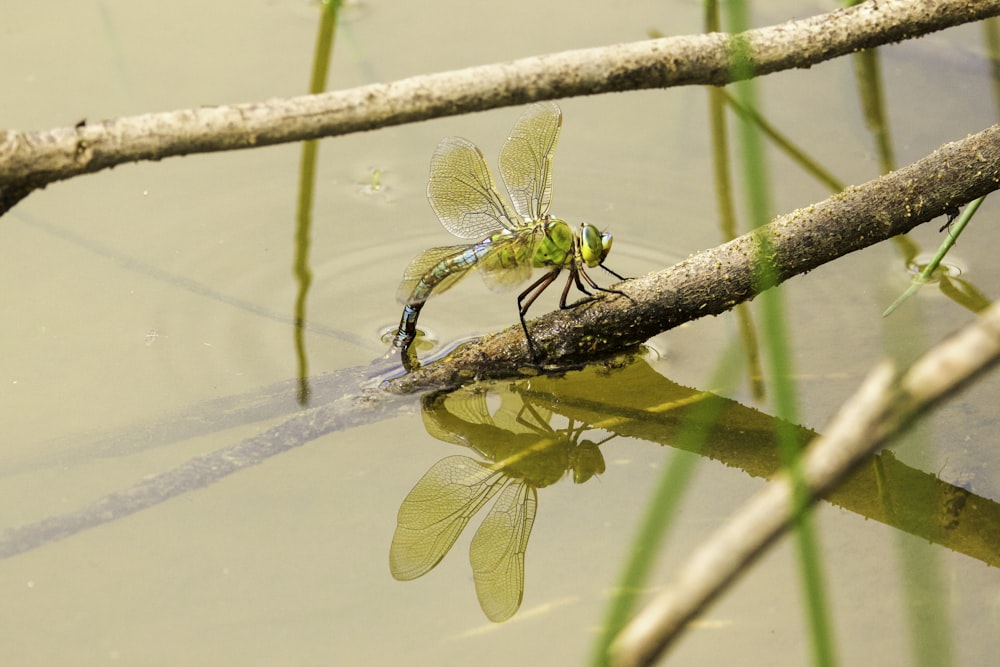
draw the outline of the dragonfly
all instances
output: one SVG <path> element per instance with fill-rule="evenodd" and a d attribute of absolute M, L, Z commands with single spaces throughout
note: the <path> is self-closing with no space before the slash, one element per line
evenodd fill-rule
<path fill-rule="evenodd" d="M 553 102 L 533 104 L 517 120 L 499 154 L 499 170 L 510 199 L 510 205 L 499 193 L 482 151 L 473 143 L 457 136 L 442 139 L 432 157 L 426 197 L 445 229 L 461 239 L 478 239 L 475 243 L 432 248 L 415 257 L 406 268 L 396 298 L 405 307 L 392 345 L 399 349 L 404 366 L 409 371 L 418 365 L 410 347 L 417 335 L 417 320 L 426 300 L 448 290 L 477 268 L 489 288 L 497 291 L 512 288 L 528 280 L 536 268 L 547 272 L 517 296 L 520 321 L 532 359 L 538 359 L 525 319 L 526 312 L 544 290 L 552 284 L 564 269 L 569 274 L 559 302 L 560 309 L 573 308 L 593 298 L 592 290 L 625 295 L 618 290 L 602 288 L 584 270 L 600 266 L 621 281 L 625 278 L 603 265 L 612 247 L 613 236 L 586 222 L 575 229 L 565 220 L 549 215 L 552 192 L 552 162 L 562 123 L 561 109 Z M 573 284 L 586 296 L 567 306 L 569 292 Z"/>
<path fill-rule="evenodd" d="M 477 596 L 484 613 L 492 622 L 502 622 L 513 616 L 521 605 L 524 591 L 525 557 L 538 506 L 537 489 L 554 484 L 571 472 L 575 483 L 582 483 L 606 469 L 599 447 L 612 436 L 598 442 L 581 438 L 592 426 L 569 419 L 566 428 L 556 429 L 550 425 L 553 411 L 513 392 L 501 392 L 501 406 L 491 414 L 486 393 L 478 389 L 427 396 L 423 402 L 423 417 L 428 433 L 440 440 L 472 449 L 490 461 L 481 461 L 462 455 L 451 455 L 435 463 L 415 485 L 400 506 L 389 555 L 390 571 L 395 579 L 405 582 L 425 575 L 445 557 L 473 517 L 496 496 L 496 499 L 470 541 L 469 554 Z"/>

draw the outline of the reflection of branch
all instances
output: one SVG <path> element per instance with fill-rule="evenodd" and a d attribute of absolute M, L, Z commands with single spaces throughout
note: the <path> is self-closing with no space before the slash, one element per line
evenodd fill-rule
<path fill-rule="evenodd" d="M 83 507 L 0 532 L 0 560 L 10 557 L 144 510 L 183 494 L 203 488 L 235 473 L 309 442 L 325 434 L 372 423 L 396 414 L 401 406 L 408 403 L 405 399 L 395 400 L 384 392 L 365 392 L 357 387 L 359 379 L 367 379 L 368 369 L 345 369 L 329 377 L 319 379 L 325 390 L 339 388 L 329 402 L 299 412 L 265 431 L 236 443 L 190 459 L 173 468 L 145 478 L 120 491 L 110 493 Z M 132 442 L 129 437 L 113 438 L 102 444 L 96 455 L 124 455 L 126 443 L 136 448 L 160 444 L 174 437 L 181 438 L 204 433 L 241 423 L 252 423 L 260 418 L 283 414 L 289 397 L 295 392 L 291 381 L 280 384 L 286 388 L 285 400 L 268 400 L 268 396 L 263 396 L 255 415 L 229 401 L 213 402 L 209 405 L 229 405 L 230 411 L 217 422 L 208 414 L 204 420 L 195 414 L 176 427 L 169 423 L 151 424 L 149 438 L 138 428 L 136 441 Z"/>
<path fill-rule="evenodd" d="M 687 451 L 758 478 L 771 478 L 781 467 L 776 431 L 782 426 L 794 429 L 796 441 L 804 449 L 818 434 L 805 427 L 783 424 L 778 419 L 729 399 L 677 385 L 641 363 L 634 363 L 604 379 L 587 370 L 558 378 L 532 378 L 529 390 L 517 390 L 538 405 L 550 403 L 552 410 L 574 420 L 610 431 L 618 435 L 684 450 L 686 441 L 681 435 L 698 413 L 697 405 L 706 400 L 719 402 L 712 408 L 718 415 L 704 443 Z M 975 494 L 896 459 L 889 449 L 876 455 L 836 485 L 823 500 L 867 519 L 878 521 L 994 567 L 1000 567 L 1000 502 Z"/>
<path fill-rule="evenodd" d="M 919 358 L 899 377 L 890 362 L 878 366 L 833 420 L 826 434 L 816 439 L 803 454 L 801 473 L 814 498 L 826 492 L 855 465 L 912 422 L 919 415 L 1000 359 L 1000 303 L 985 311 L 981 318 Z M 703 609 L 788 527 L 792 519 L 792 486 L 786 474 L 781 474 L 730 518 L 676 573 L 676 584 L 655 598 L 622 632 L 612 646 L 617 665 L 648 665 L 666 648 L 682 627 Z"/>
<path fill-rule="evenodd" d="M 151 114 L 37 132 L 0 131 L 0 215 L 33 190 L 59 180 L 125 163 L 189 154 L 246 148 L 339 135 L 432 118 L 545 99 L 694 84 L 721 85 L 730 82 L 730 38 L 724 34 L 711 34 L 676 37 L 532 57 L 508 63 L 422 76 L 331 93 L 228 106 L 215 106 Z M 870 2 L 805 19 L 743 33 L 747 51 L 754 59 L 752 67 L 742 70 L 765 74 L 791 68 L 802 68 L 849 53 L 1000 14 L 1000 0 L 940 0 L 934 3 Z"/>
<path fill-rule="evenodd" d="M 552 312 L 530 323 L 533 341 L 548 363 L 568 365 L 621 351 L 682 323 L 708 315 L 720 314 L 793 276 L 804 273 L 844 255 L 896 236 L 1000 187 L 1000 124 L 957 142 L 947 144 L 917 162 L 859 186 L 852 187 L 820 203 L 777 218 L 768 225 L 718 247 L 699 253 L 668 269 L 617 285 L 628 297 L 604 297 L 571 310 Z M 521 327 L 514 327 L 467 344 L 448 357 L 392 382 L 391 389 L 402 392 L 459 385 L 471 377 L 496 378 L 515 376 L 531 362 Z M 758 249 L 766 236 L 770 273 L 765 281 L 760 275 Z"/>

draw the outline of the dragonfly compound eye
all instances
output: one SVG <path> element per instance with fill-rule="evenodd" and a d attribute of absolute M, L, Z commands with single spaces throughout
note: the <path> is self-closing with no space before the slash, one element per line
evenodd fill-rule
<path fill-rule="evenodd" d="M 612 240 L 611 235 L 606 233 L 602 234 L 597 228 L 589 224 L 583 224 L 581 228 L 581 254 L 584 261 L 588 267 L 595 267 L 602 263 L 610 250 Z"/>
<path fill-rule="evenodd" d="M 601 263 L 606 258 L 610 251 L 613 243 L 613 238 L 611 234 L 607 232 L 601 234 L 601 244 L 602 248 L 601 257 Z"/>

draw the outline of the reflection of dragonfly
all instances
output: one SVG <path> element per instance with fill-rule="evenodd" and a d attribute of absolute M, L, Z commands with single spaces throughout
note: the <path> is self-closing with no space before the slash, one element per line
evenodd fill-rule
<path fill-rule="evenodd" d="M 590 426 L 570 422 L 568 428 L 556 430 L 549 425 L 550 412 L 523 402 L 518 410 L 513 393 L 505 395 L 500 409 L 491 417 L 484 393 L 480 392 L 433 396 L 425 402 L 424 418 L 429 432 L 438 439 L 474 448 L 495 462 L 490 465 L 459 454 L 439 460 L 416 484 L 401 505 L 390 552 L 390 571 L 397 580 L 413 580 L 428 572 L 446 555 L 471 518 L 495 496 L 500 495 L 478 528 L 470 544 L 470 561 L 480 605 L 490 621 L 501 622 L 511 617 L 520 606 L 523 594 L 525 554 L 537 508 L 537 489 L 556 482 L 570 469 L 575 482 L 581 483 L 604 470 L 604 461 L 596 442 L 578 440 Z"/>
<path fill-rule="evenodd" d="M 618 279 L 624 278 L 602 265 L 612 246 L 612 236 L 587 223 L 575 231 L 566 221 L 548 215 L 552 190 L 552 161 L 561 126 L 561 111 L 555 103 L 542 103 L 531 106 L 517 121 L 500 153 L 499 169 L 513 205 L 513 211 L 496 189 L 493 177 L 479 148 L 463 138 L 449 137 L 441 141 L 432 158 L 427 193 L 430 204 L 447 231 L 463 239 L 481 239 L 474 244 L 432 248 L 414 258 L 405 271 L 396 298 L 405 305 L 394 345 L 402 351 L 403 363 L 410 369 L 417 364 L 408 351 L 417 333 L 415 324 L 426 299 L 446 291 L 477 267 L 491 289 L 506 289 L 527 280 L 535 267 L 548 269 L 547 273 L 518 295 L 519 317 L 532 357 L 536 355 L 524 318 L 529 307 L 565 268 L 570 273 L 559 302 L 561 308 L 573 307 L 593 297 L 583 283 L 598 291 L 621 293 L 599 287 L 584 269 L 602 266 Z M 568 307 L 565 300 L 573 283 L 587 296 Z"/>

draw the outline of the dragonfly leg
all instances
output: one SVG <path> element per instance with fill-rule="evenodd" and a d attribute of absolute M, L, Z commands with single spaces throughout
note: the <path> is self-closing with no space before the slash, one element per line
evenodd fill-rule
<path fill-rule="evenodd" d="M 580 272 L 587 283 L 593 288 L 599 291 L 607 293 L 616 294 L 627 298 L 634 303 L 634 300 L 622 291 L 614 289 L 600 287 L 587 273 L 580 269 Z M 601 267 L 620 279 L 625 280 L 618 274 L 609 269 L 602 264 Z"/>
<path fill-rule="evenodd" d="M 590 277 L 582 267 L 574 267 L 570 269 L 571 275 L 564 288 L 560 302 L 560 308 L 565 309 L 571 309 L 588 302 L 595 297 L 589 290 L 584 287 L 583 282 L 593 289 L 601 292 L 615 294 L 625 297 L 634 302 L 628 295 L 619 290 L 601 287 Z M 574 282 L 579 290 L 586 296 L 570 304 L 566 303 L 570 286 Z M 617 277 L 621 278 L 618 274 L 608 269 L 607 270 Z"/>
<path fill-rule="evenodd" d="M 620 280 L 625 280 L 627 279 L 603 264 L 598 265 L 606 271 L 612 275 Z"/>
<path fill-rule="evenodd" d="M 522 327 L 532 359 L 537 361 L 537 356 L 526 324 L 525 317 L 526 312 L 538 297 L 555 279 L 561 271 L 561 267 L 555 267 L 533 283 L 518 296 L 519 316 Z"/>
<path fill-rule="evenodd" d="M 516 423 L 526 427 L 533 431 L 541 434 L 554 432 L 548 421 L 543 418 L 529 401 L 523 401 L 520 409 L 515 419 Z M 533 418 L 534 423 L 528 421 L 525 411 Z"/>
<path fill-rule="evenodd" d="M 577 271 L 574 272 L 574 278 L 577 289 L 587 297 L 577 303 L 582 303 L 588 301 L 594 296 L 591 292 L 584 287 L 581 277 L 592 287 L 599 290 L 601 289 L 589 276 L 581 266 Z"/>
<path fill-rule="evenodd" d="M 582 270 L 575 267 L 570 267 L 570 273 L 565 284 L 560 298 L 559 305 L 561 309 L 570 309 L 588 301 L 594 297 L 583 285 L 580 279 L 580 274 Z M 571 304 L 567 304 L 568 293 L 571 287 L 575 283 L 578 289 L 587 296 L 578 300 Z"/>

